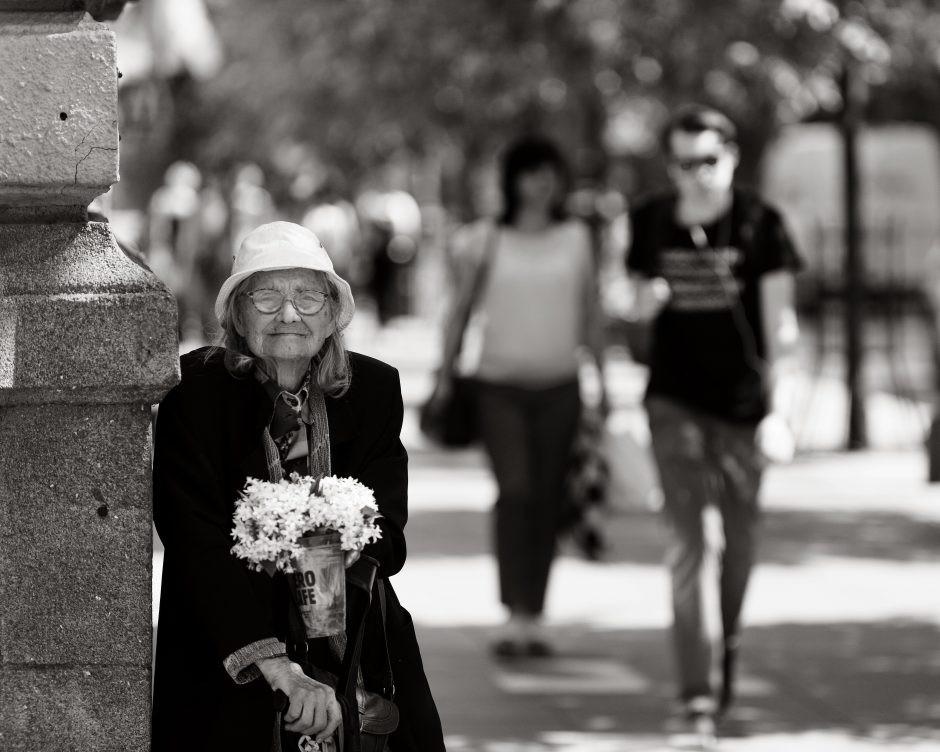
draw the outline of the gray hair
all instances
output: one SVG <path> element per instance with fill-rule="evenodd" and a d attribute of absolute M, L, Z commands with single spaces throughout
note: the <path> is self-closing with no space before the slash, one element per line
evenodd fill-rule
<path fill-rule="evenodd" d="M 217 341 L 207 354 L 207 359 L 219 350 L 223 350 L 223 361 L 226 368 L 233 376 L 242 377 L 252 374 L 260 368 L 267 373 L 274 373 L 273 363 L 267 358 L 257 356 L 249 350 L 247 340 L 237 331 L 236 322 L 240 314 L 239 301 L 249 284 L 251 276 L 240 283 L 226 300 Z M 341 332 L 334 331 L 325 341 L 319 352 L 311 359 L 316 383 L 325 394 L 334 397 L 342 396 L 349 388 L 351 381 L 351 372 L 348 355 Z M 332 317 L 340 306 L 340 291 L 329 275 L 323 272 L 315 271 L 318 280 L 325 283 L 328 293 L 327 306 Z"/>

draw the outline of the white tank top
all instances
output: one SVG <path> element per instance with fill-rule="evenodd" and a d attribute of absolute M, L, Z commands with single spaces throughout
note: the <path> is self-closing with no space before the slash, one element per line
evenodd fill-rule
<path fill-rule="evenodd" d="M 500 226 L 486 282 L 464 340 L 461 371 L 474 373 L 483 380 L 529 385 L 553 383 L 576 377 L 578 372 L 578 351 L 585 329 L 586 292 L 592 264 L 588 230 L 580 221 L 567 221 L 533 234 Z"/>

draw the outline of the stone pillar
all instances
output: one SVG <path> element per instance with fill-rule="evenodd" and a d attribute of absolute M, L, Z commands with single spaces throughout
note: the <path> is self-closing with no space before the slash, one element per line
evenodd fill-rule
<path fill-rule="evenodd" d="M 70 0 L 0 0 L 0 751 L 65 750 L 149 750 L 151 663 L 151 549 L 150 408 L 177 380 L 176 306 L 165 287 L 118 248 L 107 224 L 88 222 L 85 207 L 118 179 L 117 80 L 113 34 Z M 87 7 L 99 17 L 114 16 L 121 2 L 93 0 Z"/>

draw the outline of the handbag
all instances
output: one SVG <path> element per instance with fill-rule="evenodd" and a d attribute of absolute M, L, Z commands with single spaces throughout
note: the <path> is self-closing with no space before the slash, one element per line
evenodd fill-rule
<path fill-rule="evenodd" d="M 455 332 L 447 347 L 436 385 L 430 396 L 419 408 L 419 426 L 423 434 L 433 441 L 445 447 L 458 448 L 469 446 L 479 438 L 477 399 L 477 383 L 475 378 L 456 374 L 454 365 L 462 347 L 463 338 L 475 305 L 481 295 L 492 260 L 498 233 L 494 226 L 488 232 L 485 248 L 468 294 L 455 313 Z M 449 382 L 450 390 L 442 391 L 444 382 Z"/>
<path fill-rule="evenodd" d="M 447 447 L 458 448 L 469 446 L 478 438 L 479 432 L 476 397 L 477 381 L 470 377 L 451 375 L 450 380 L 450 392 L 445 399 L 433 394 L 421 407 L 419 413 L 419 426 L 423 434 L 437 443 Z"/>
<path fill-rule="evenodd" d="M 288 655 L 303 668 L 305 674 L 334 688 L 342 714 L 342 722 L 330 739 L 320 743 L 319 748 L 322 752 L 385 752 L 389 736 L 398 728 L 399 713 L 394 701 L 394 686 L 385 631 L 386 613 L 384 584 L 380 581 L 376 584 L 377 561 L 369 556 L 361 556 L 346 572 L 347 596 L 347 644 L 341 668 L 338 676 L 315 665 L 310 661 L 302 618 L 292 600 L 289 615 L 290 639 L 288 645 Z M 381 616 L 381 633 L 384 644 L 385 664 L 381 692 L 370 691 L 359 685 L 361 651 L 373 590 L 377 590 Z M 274 701 L 281 733 L 281 749 L 285 751 L 318 749 L 310 738 L 284 729 L 280 721 L 287 706 L 287 696 L 277 690 Z"/>

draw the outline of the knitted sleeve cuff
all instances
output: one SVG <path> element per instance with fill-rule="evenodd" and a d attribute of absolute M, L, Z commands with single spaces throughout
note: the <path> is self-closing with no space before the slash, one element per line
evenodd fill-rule
<path fill-rule="evenodd" d="M 229 655 L 223 662 L 224 667 L 227 672 L 237 684 L 244 684 L 252 681 L 263 675 L 255 664 L 259 660 L 287 655 L 286 645 L 275 638 L 267 638 L 248 645 Z"/>

